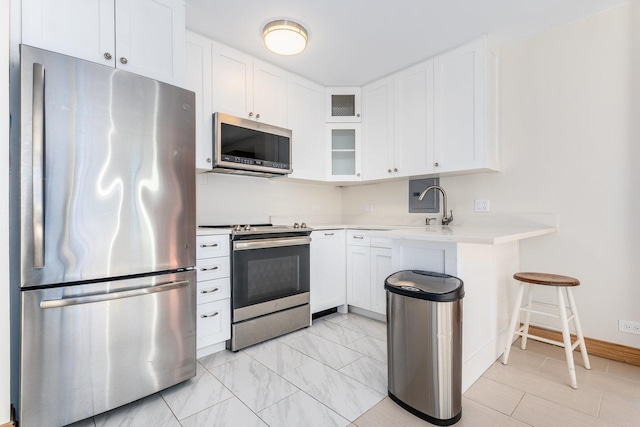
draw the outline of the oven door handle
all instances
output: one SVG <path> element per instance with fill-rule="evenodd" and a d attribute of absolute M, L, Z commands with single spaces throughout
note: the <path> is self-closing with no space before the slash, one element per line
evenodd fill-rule
<path fill-rule="evenodd" d="M 239 241 L 233 242 L 233 251 L 261 249 L 292 246 L 311 244 L 311 237 L 294 237 L 292 238 L 261 239 Z"/>

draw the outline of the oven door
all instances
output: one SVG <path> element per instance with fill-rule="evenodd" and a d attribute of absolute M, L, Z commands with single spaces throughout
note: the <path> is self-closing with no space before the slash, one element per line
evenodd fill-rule
<path fill-rule="evenodd" d="M 233 270 L 232 283 L 233 321 L 236 322 L 275 312 L 308 303 L 310 286 L 310 237 L 292 237 L 234 241 L 233 246 L 232 266 Z"/>

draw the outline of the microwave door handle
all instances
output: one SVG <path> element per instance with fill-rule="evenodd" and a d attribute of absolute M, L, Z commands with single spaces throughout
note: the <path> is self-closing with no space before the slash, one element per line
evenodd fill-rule
<path fill-rule="evenodd" d="M 292 246 L 311 244 L 311 237 L 295 237 L 293 238 L 260 239 L 240 241 L 233 242 L 233 250 L 237 251 L 244 250 L 261 249 Z"/>
<path fill-rule="evenodd" d="M 45 108 L 44 101 L 45 79 L 45 70 L 43 65 L 38 63 L 33 63 L 33 70 L 32 113 L 32 216 L 33 238 L 33 268 L 38 269 L 43 268 L 45 264 L 44 255 L 44 176 L 45 134 Z"/>

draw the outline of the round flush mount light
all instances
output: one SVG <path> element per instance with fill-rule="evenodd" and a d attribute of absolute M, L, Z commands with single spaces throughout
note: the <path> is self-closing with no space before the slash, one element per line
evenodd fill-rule
<path fill-rule="evenodd" d="M 282 55 L 294 55 L 303 51 L 306 46 L 308 37 L 306 29 L 302 25 L 290 20 L 275 20 L 267 24 L 264 28 L 263 35 L 263 39 L 266 47 L 273 52 Z"/>

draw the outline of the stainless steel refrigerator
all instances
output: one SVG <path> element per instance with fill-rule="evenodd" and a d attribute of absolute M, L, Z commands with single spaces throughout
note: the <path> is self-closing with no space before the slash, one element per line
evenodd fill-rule
<path fill-rule="evenodd" d="M 117 69 L 21 45 L 20 136 L 19 159 L 12 157 L 12 166 L 20 165 L 19 177 L 13 180 L 12 188 L 19 193 L 19 205 L 12 210 L 20 225 L 16 237 L 20 271 L 13 290 L 19 297 L 20 314 L 14 316 L 13 327 L 20 326 L 19 385 L 19 415 L 22 427 L 60 426 L 115 408 L 195 376 L 196 366 L 195 279 L 195 104 L 192 92 Z"/>

